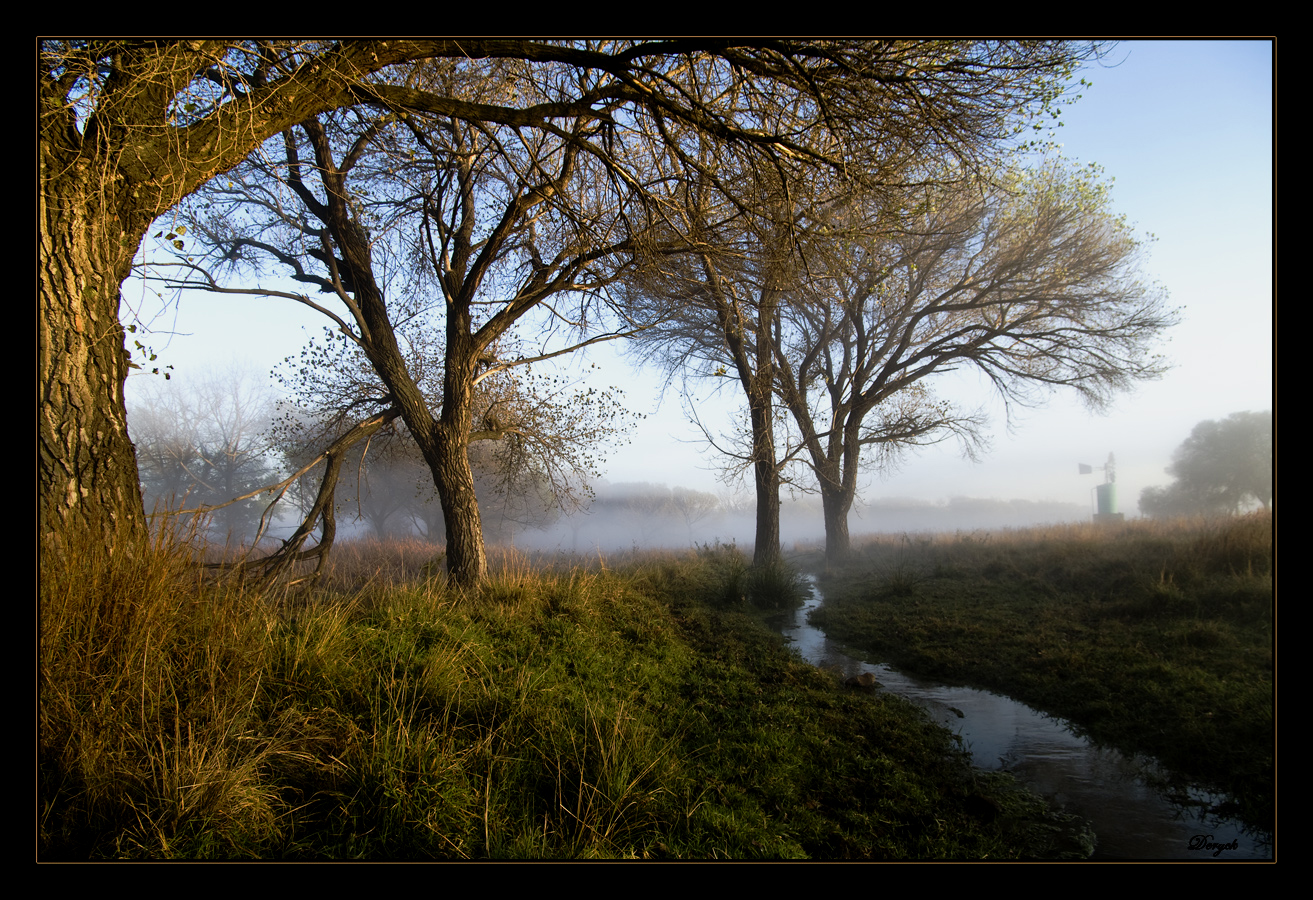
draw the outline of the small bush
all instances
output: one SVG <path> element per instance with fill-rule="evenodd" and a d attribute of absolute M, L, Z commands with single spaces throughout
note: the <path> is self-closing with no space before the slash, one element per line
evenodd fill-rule
<path fill-rule="evenodd" d="M 747 594 L 750 604 L 757 609 L 769 610 L 792 609 L 802 604 L 807 590 L 798 573 L 789 565 L 781 560 L 769 566 L 750 569 L 747 580 Z"/>

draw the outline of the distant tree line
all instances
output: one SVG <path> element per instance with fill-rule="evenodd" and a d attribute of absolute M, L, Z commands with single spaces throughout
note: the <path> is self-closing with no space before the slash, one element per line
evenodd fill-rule
<path fill-rule="evenodd" d="M 272 504 L 278 492 L 266 490 L 300 469 L 319 452 L 307 429 L 289 427 L 289 419 L 253 372 L 234 369 L 160 382 L 137 382 L 129 406 L 129 426 L 138 450 L 142 494 L 152 517 L 186 531 L 193 517 L 179 512 L 197 513 L 210 541 L 241 543 L 255 539 L 264 520 L 266 536 L 285 536 L 289 521 L 299 522 L 317 499 L 318 483 L 312 472 L 288 483 L 279 504 Z M 342 460 L 341 490 L 335 496 L 334 515 L 354 534 L 363 528 L 376 537 L 419 536 L 441 543 L 445 532 L 442 512 L 424 461 L 400 425 L 396 423 L 352 447 Z M 561 515 L 557 499 L 545 477 L 529 468 L 512 467 L 479 444 L 470 450 L 480 502 L 486 511 L 485 538 L 492 543 L 510 543 L 518 531 L 547 527 Z"/>

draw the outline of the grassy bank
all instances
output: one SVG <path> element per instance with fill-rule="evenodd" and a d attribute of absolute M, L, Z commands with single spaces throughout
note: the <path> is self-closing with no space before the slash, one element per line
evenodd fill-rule
<path fill-rule="evenodd" d="M 1110 528 L 1080 525 L 993 534 L 888 537 L 862 546 L 847 565 L 830 572 L 822 581 L 828 604 L 812 618 L 827 634 L 872 657 L 938 679 L 993 689 L 1070 720 L 1095 739 L 1125 751 L 1150 753 L 1180 774 L 1212 785 L 1231 795 L 1230 810 L 1258 827 L 1271 828 L 1274 812 L 1274 561 L 1272 523 L 1267 514 L 1222 521 L 1133 522 Z"/>
<path fill-rule="evenodd" d="M 111 562 L 95 548 L 43 558 L 40 599 L 38 848 L 41 859 L 160 858 L 373 859 L 582 858 L 722 859 L 817 858 L 913 859 L 1047 857 L 1084 852 L 1087 836 L 1002 777 L 973 773 L 946 733 L 895 697 L 846 692 L 831 678 L 790 656 L 753 614 L 753 602 L 772 604 L 789 591 L 786 577 L 764 584 L 750 577 L 733 547 L 605 565 L 531 566 L 516 557 L 500 561 L 496 577 L 476 592 L 453 591 L 424 562 L 433 551 L 415 545 L 351 548 L 326 589 L 310 596 L 261 594 L 203 582 L 178 549 L 145 548 Z"/>

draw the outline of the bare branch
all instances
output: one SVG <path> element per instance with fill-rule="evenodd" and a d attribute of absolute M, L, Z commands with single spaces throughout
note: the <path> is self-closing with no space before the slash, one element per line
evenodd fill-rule
<path fill-rule="evenodd" d="M 318 492 L 312 505 L 301 524 L 290 537 L 283 541 L 280 549 L 263 558 L 243 561 L 235 566 L 228 564 L 213 564 L 217 567 L 235 568 L 241 571 L 260 570 L 263 583 L 270 584 L 295 563 L 312 559 L 316 559 L 316 566 L 311 575 L 289 582 L 295 584 L 319 577 L 326 562 L 335 537 L 334 497 L 344 457 L 353 446 L 369 438 L 400 415 L 397 410 L 387 410 L 360 422 L 338 438 L 321 454 L 284 485 L 294 480 L 322 460 L 327 461 Z M 321 526 L 320 538 L 316 546 L 308 551 L 302 549 L 317 524 Z"/>

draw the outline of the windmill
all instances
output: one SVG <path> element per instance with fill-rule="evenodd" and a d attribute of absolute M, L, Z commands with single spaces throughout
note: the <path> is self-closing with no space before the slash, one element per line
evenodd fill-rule
<path fill-rule="evenodd" d="M 1106 464 L 1101 467 L 1095 467 L 1084 463 L 1078 464 L 1080 475 L 1091 474 L 1098 468 L 1105 472 L 1105 480 L 1103 484 L 1096 486 L 1095 491 L 1097 498 L 1097 504 L 1093 519 L 1095 523 L 1111 523 L 1124 521 L 1124 514 L 1117 512 L 1117 504 L 1115 474 L 1115 456 L 1110 452 Z"/>

